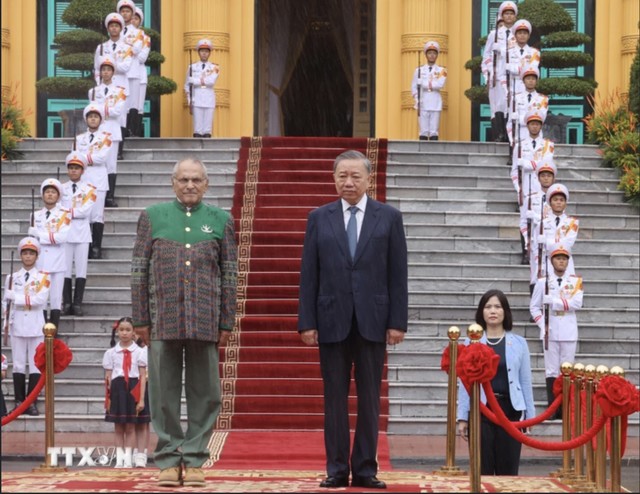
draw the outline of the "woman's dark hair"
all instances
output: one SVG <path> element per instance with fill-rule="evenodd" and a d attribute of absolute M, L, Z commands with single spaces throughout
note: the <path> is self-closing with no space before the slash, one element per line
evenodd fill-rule
<path fill-rule="evenodd" d="M 112 327 L 112 333 L 111 337 L 110 346 L 113 347 L 115 346 L 116 342 L 115 336 L 118 328 L 122 322 L 128 322 L 132 324 L 133 324 L 133 321 L 131 317 L 127 316 L 121 318 L 114 323 Z"/>
<path fill-rule="evenodd" d="M 505 294 L 501 291 L 497 289 L 493 289 L 484 293 L 479 302 L 475 317 L 475 320 L 485 331 L 487 326 L 484 317 L 483 310 L 490 298 L 497 297 L 504 311 L 504 319 L 503 326 L 506 331 L 512 331 L 513 321 L 512 314 L 508 300 Z"/>

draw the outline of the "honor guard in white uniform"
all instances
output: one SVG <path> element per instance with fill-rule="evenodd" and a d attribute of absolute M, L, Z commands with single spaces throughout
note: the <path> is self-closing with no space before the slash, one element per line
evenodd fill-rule
<path fill-rule="evenodd" d="M 64 280 L 62 314 L 83 316 L 82 304 L 86 281 L 89 248 L 91 241 L 90 219 L 92 210 L 96 202 L 96 188 L 82 180 L 84 171 L 87 165 L 85 154 L 74 150 L 66 158 L 67 172 L 70 180 L 63 184 L 62 206 L 69 210 L 71 215 L 71 227 L 65 245 L 67 267 Z M 75 291 L 72 287 L 72 276 L 75 264 Z"/>
<path fill-rule="evenodd" d="M 194 130 L 193 137 L 211 137 L 212 133 L 213 118 L 216 100 L 214 87 L 219 75 L 220 70 L 218 65 L 214 63 L 208 62 L 213 45 L 208 39 L 202 39 L 197 44 L 196 49 L 201 60 L 190 65 L 187 71 L 186 81 L 184 87 L 189 107 L 193 117 L 193 126 Z"/>
<path fill-rule="evenodd" d="M 133 135 L 137 125 L 138 117 L 138 111 L 140 92 L 140 65 L 138 56 L 143 49 L 144 45 L 143 33 L 132 23 L 136 7 L 134 2 L 130 0 L 119 0 L 117 4 L 117 12 L 123 17 L 125 24 L 121 34 L 121 39 L 132 51 L 132 64 L 127 76 L 129 80 L 129 92 L 127 95 L 127 113 L 126 122 L 127 136 Z"/>
<path fill-rule="evenodd" d="M 84 116 L 89 129 L 76 137 L 76 150 L 85 154 L 87 166 L 83 176 L 85 182 L 89 183 L 95 187 L 96 200 L 91 212 L 89 220 L 92 232 L 92 243 L 89 253 L 89 259 L 101 259 L 101 248 L 104 226 L 104 212 L 105 198 L 109 189 L 107 169 L 107 164 L 112 152 L 113 146 L 111 133 L 106 131 L 101 124 L 103 118 L 105 105 L 94 101 L 85 107 Z"/>
<path fill-rule="evenodd" d="M 105 207 L 117 207 L 115 196 L 117 173 L 117 161 L 122 158 L 121 154 L 124 137 L 122 124 L 126 114 L 126 104 L 127 96 L 124 88 L 114 84 L 110 74 L 112 74 L 114 65 L 113 60 L 109 57 L 104 57 L 101 62 L 102 83 L 95 88 L 89 91 L 89 96 L 92 101 L 103 106 L 104 119 L 102 123 L 102 128 L 111 134 L 111 138 L 114 144 L 111 148 L 107 168 L 109 186 L 105 202 Z"/>
<path fill-rule="evenodd" d="M 525 120 L 526 115 L 530 112 L 537 112 L 545 121 L 547 116 L 549 100 L 547 96 L 537 92 L 536 88 L 539 77 L 539 69 L 536 67 L 529 67 L 522 73 L 522 79 L 525 90 L 516 95 L 515 104 L 515 112 L 510 113 L 509 122 L 516 122 L 516 130 L 520 128 L 520 138 L 523 139 L 528 135 L 528 131 Z M 515 145 L 513 137 L 513 129 L 514 125 L 508 125 L 507 128 L 509 140 L 512 147 Z"/>
<path fill-rule="evenodd" d="M 518 11 L 517 4 L 512 1 L 503 1 L 498 10 L 497 22 L 503 21 L 504 25 L 490 32 L 485 45 L 481 67 L 489 88 L 489 96 L 491 111 L 492 134 L 495 142 L 507 142 L 506 125 L 507 112 L 509 111 L 507 97 L 509 89 L 510 76 L 508 77 L 507 64 L 507 55 L 516 44 L 514 26 Z"/>
<path fill-rule="evenodd" d="M 109 33 L 110 39 L 97 46 L 94 56 L 94 77 L 97 85 L 102 82 L 101 75 L 101 63 L 104 58 L 109 58 L 113 63 L 114 72 L 112 80 L 115 85 L 125 88 L 125 94 L 129 94 L 129 87 L 128 74 L 132 66 L 134 57 L 133 51 L 120 37 L 122 31 L 125 25 L 122 16 L 117 13 L 111 13 L 105 17 L 105 25 Z"/>
<path fill-rule="evenodd" d="M 547 248 L 545 243 L 540 244 L 539 240 L 540 234 L 544 234 L 544 222 L 552 213 L 547 198 L 550 189 L 553 185 L 557 174 L 557 169 L 555 163 L 551 162 L 547 162 L 538 168 L 538 179 L 537 183 L 540 187 L 534 192 L 532 192 L 532 209 L 526 213 L 527 223 L 531 225 L 531 229 L 530 270 L 530 296 L 538 278 L 546 274 L 546 265 L 544 261 L 547 257 Z M 539 272 L 538 263 L 540 258 L 544 260 Z"/>
<path fill-rule="evenodd" d="M 39 271 L 36 267 L 36 262 L 40 253 L 41 247 L 36 238 L 26 237 L 19 242 L 18 249 L 23 268 L 7 276 L 4 287 L 4 296 L 2 302 L 3 314 L 9 329 L 12 351 L 14 395 L 16 409 L 25 399 L 26 395 L 34 389 L 40 378 L 40 370 L 35 366 L 34 357 L 37 346 L 44 341 L 43 328 L 45 321 L 44 314 L 49 296 L 50 284 L 49 274 Z M 34 403 L 26 410 L 28 415 L 40 415 Z M 27 363 L 29 370 L 28 393 L 25 393 Z M 6 320 L 7 310 L 10 304 L 10 319 Z"/>
<path fill-rule="evenodd" d="M 538 236 L 537 242 L 544 242 L 547 250 L 559 243 L 572 250 L 578 236 L 579 230 L 579 219 L 573 216 L 569 216 L 565 213 L 567 204 L 569 200 L 569 192 L 566 186 L 556 182 L 548 191 L 547 196 L 551 212 L 544 221 L 543 226 L 543 234 Z M 567 270 L 568 274 L 574 274 L 575 270 L 573 256 L 571 256 L 568 263 Z"/>
<path fill-rule="evenodd" d="M 446 69 L 437 65 L 436 62 L 440 49 L 439 43 L 435 41 L 428 41 L 424 46 L 424 52 L 428 63 L 416 68 L 414 73 L 411 90 L 415 103 L 414 107 L 418 112 L 420 140 L 438 140 L 440 115 L 442 110 L 442 98 L 440 93 L 446 81 L 447 73 Z"/>
<path fill-rule="evenodd" d="M 548 349 L 544 350 L 544 357 L 547 391 L 549 405 L 554 401 L 553 384 L 556 378 L 560 373 L 560 367 L 563 362 L 574 362 L 575 358 L 578 336 L 578 328 L 576 311 L 582 308 L 583 298 L 582 278 L 566 271 L 568 261 L 571 257 L 571 249 L 561 244 L 556 244 L 550 252 L 552 267 L 547 276 L 539 279 L 536 284 L 530 304 L 530 313 L 540 330 L 540 339 L 545 340 L 545 334 L 548 330 Z M 545 315 L 548 311 L 548 329 L 545 321 Z"/>
<path fill-rule="evenodd" d="M 522 19 L 515 22 L 514 27 L 516 44 L 510 48 L 509 57 L 509 63 L 506 64 L 506 68 L 510 75 L 513 93 L 512 97 L 525 91 L 522 79 L 524 72 L 530 67 L 538 69 L 540 62 L 540 52 L 527 44 L 531 33 L 531 24 L 526 20 Z"/>
<path fill-rule="evenodd" d="M 517 195 L 520 208 L 520 223 L 522 254 L 522 264 L 529 264 L 528 250 L 527 213 L 531 208 L 529 207 L 530 201 L 524 199 L 539 187 L 537 175 L 538 167 L 554 161 L 554 145 L 552 141 L 543 138 L 541 130 L 544 119 L 538 112 L 529 112 L 525 118 L 529 134 L 526 139 L 516 142 L 513 152 L 511 176 Z"/>
<path fill-rule="evenodd" d="M 144 137 L 143 126 L 143 118 L 148 78 L 146 63 L 151 47 L 151 38 L 146 34 L 144 30 L 140 28 L 144 21 L 144 16 L 143 12 L 140 8 L 136 7 L 132 22 L 138 29 L 143 41 L 143 47 L 137 57 L 139 63 L 140 89 L 138 103 L 138 118 L 134 135 L 141 137 Z"/>
<path fill-rule="evenodd" d="M 70 211 L 62 207 L 60 202 L 62 198 L 62 185 L 57 179 L 49 178 L 43 181 L 40 188 L 41 196 L 44 204 L 43 208 L 35 212 L 33 226 L 29 228 L 28 233 L 39 241 L 41 248 L 37 263 L 37 267 L 48 274 L 51 282 L 49 298 L 50 311 L 48 320 L 59 328 L 62 300 L 62 293 L 66 268 L 66 257 L 64 245 L 70 232 L 71 216 Z"/>

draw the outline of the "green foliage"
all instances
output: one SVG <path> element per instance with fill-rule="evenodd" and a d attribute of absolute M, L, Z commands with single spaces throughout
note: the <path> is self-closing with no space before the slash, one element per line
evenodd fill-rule
<path fill-rule="evenodd" d="M 55 36 L 54 41 L 55 44 L 61 46 L 59 53 L 61 55 L 67 55 L 72 53 L 94 51 L 97 45 L 105 41 L 107 37 L 93 30 L 85 29 L 76 29 L 61 33 Z"/>
<path fill-rule="evenodd" d="M 636 121 L 640 121 L 640 41 L 636 47 L 636 53 L 630 69 L 629 104 L 629 110 L 636 116 Z"/>
<path fill-rule="evenodd" d="M 478 55 L 465 63 L 465 69 L 470 70 L 474 72 L 480 72 L 481 70 L 482 59 L 482 55 Z"/>
<path fill-rule="evenodd" d="M 557 3 L 553 0 L 526 0 L 518 4 L 518 19 L 527 19 L 538 32 L 541 36 L 562 31 L 572 31 L 574 28 L 573 20 L 570 15 L 561 4 Z"/>
<path fill-rule="evenodd" d="M 17 99 L 15 95 L 7 92 L 2 96 L 2 117 L 1 140 L 1 146 L 2 160 L 8 159 L 9 160 L 16 159 L 22 155 L 17 149 L 19 142 L 25 137 L 29 137 L 29 128 L 23 111 L 17 104 Z"/>
<path fill-rule="evenodd" d="M 147 59 L 146 64 L 147 65 L 151 67 L 159 67 L 165 61 L 165 57 L 161 54 L 157 52 L 153 51 L 151 51 Z"/>
<path fill-rule="evenodd" d="M 84 99 L 88 99 L 88 91 L 95 86 L 95 80 L 92 78 L 55 77 L 46 77 L 36 82 L 36 89 L 40 92 L 54 98 Z"/>
<path fill-rule="evenodd" d="M 571 31 L 564 31 L 562 32 L 557 32 L 551 33 L 543 37 L 541 43 L 542 48 L 570 47 L 584 44 L 588 44 L 592 42 L 591 37 L 585 34 Z"/>
<path fill-rule="evenodd" d="M 74 53 L 67 55 L 58 56 L 55 62 L 56 66 L 68 70 L 78 70 L 84 72 L 92 72 L 94 64 L 94 54 L 86 53 Z"/>
<path fill-rule="evenodd" d="M 537 86 L 537 90 L 541 93 L 549 96 L 554 95 L 565 95 L 584 96 L 592 95 L 597 87 L 597 83 L 592 79 L 563 77 L 554 77 L 548 78 L 540 79 Z"/>
<path fill-rule="evenodd" d="M 150 96 L 159 96 L 165 94 L 171 94 L 177 91 L 177 84 L 172 80 L 168 78 L 162 76 L 154 75 L 149 75 L 148 79 L 147 90 L 147 94 Z"/>
<path fill-rule="evenodd" d="M 106 34 L 106 29 L 104 26 L 104 19 L 110 12 L 115 12 L 117 0 L 72 0 L 62 15 L 62 21 L 71 26 L 76 26 L 101 32 Z"/>
<path fill-rule="evenodd" d="M 593 64 L 593 58 L 590 54 L 576 51 L 566 50 L 556 50 L 552 51 L 545 51 L 541 52 L 541 66 L 548 68 L 563 68 L 574 67 Z"/>
<path fill-rule="evenodd" d="M 141 25 L 141 29 L 150 37 L 151 41 L 151 48 L 156 50 L 160 42 L 160 33 L 154 29 L 142 26 Z"/>
<path fill-rule="evenodd" d="M 584 119 L 588 132 L 590 142 L 599 144 L 605 165 L 617 168 L 621 175 L 619 189 L 624 191 L 626 199 L 640 208 L 640 135 L 637 131 L 638 120 L 635 115 L 627 110 L 628 101 L 616 94 L 600 102 L 596 106 L 593 98 L 588 98 L 594 111 Z"/>
<path fill-rule="evenodd" d="M 465 90 L 464 94 L 467 98 L 474 103 L 483 104 L 489 104 L 488 92 L 488 88 L 485 86 L 479 86 L 477 85 Z"/>

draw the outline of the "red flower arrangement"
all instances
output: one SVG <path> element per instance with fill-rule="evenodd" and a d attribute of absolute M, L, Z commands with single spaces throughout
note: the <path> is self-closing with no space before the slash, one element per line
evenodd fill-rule
<path fill-rule="evenodd" d="M 457 361 L 456 370 L 458 375 L 462 381 L 470 385 L 476 382 L 481 383 L 490 382 L 496 374 L 500 358 L 491 348 L 486 345 L 478 343 L 474 343 L 466 347 L 466 348 L 459 357 Z"/>
<path fill-rule="evenodd" d="M 443 352 L 441 360 L 441 368 L 444 372 L 449 373 L 450 365 L 450 348 L 448 345 Z M 462 344 L 457 344 L 457 354 L 459 359 L 463 352 L 466 348 L 468 347 Z"/>
<path fill-rule="evenodd" d="M 605 377 L 599 381 L 598 387 L 596 393 L 596 399 L 604 415 L 608 417 L 625 416 L 640 410 L 640 400 L 638 396 L 638 391 L 634 385 L 620 376 L 614 375 Z"/>
<path fill-rule="evenodd" d="M 64 342 L 56 338 L 54 341 L 53 355 L 54 359 L 54 373 L 57 374 L 66 369 L 71 362 L 73 357 L 72 352 Z M 35 351 L 34 362 L 37 368 L 44 374 L 46 366 L 45 355 L 45 345 L 44 342 L 39 344 Z"/>

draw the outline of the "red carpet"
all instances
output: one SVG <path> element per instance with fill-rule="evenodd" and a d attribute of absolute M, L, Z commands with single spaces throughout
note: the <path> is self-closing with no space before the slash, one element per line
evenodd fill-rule
<path fill-rule="evenodd" d="M 323 400 L 317 348 L 303 345 L 296 330 L 297 322 L 299 271 L 307 215 L 312 209 L 337 199 L 332 177 L 333 161 L 337 155 L 348 149 L 355 149 L 364 153 L 372 163 L 374 174 L 368 194 L 378 200 L 385 201 L 387 140 L 360 138 L 245 138 L 241 140 L 232 213 L 236 221 L 239 255 L 238 306 L 238 332 L 231 343 L 221 354 L 221 371 L 223 379 L 223 408 L 217 430 L 323 430 Z M 388 387 L 385 374 L 382 403 L 381 430 L 385 431 L 388 418 Z M 353 425 L 355 417 L 355 398 L 350 402 Z M 322 455 L 324 448 L 321 440 L 318 445 L 318 454 Z"/>

